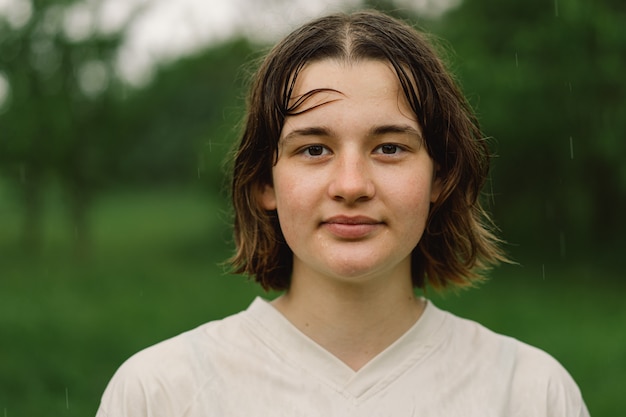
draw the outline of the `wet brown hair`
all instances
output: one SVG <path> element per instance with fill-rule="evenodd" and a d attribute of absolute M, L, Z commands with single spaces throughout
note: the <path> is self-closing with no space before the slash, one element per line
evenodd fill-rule
<path fill-rule="evenodd" d="M 438 167 L 438 175 L 442 182 L 442 192 L 431 208 L 425 232 L 412 254 L 412 280 L 414 287 L 423 288 L 427 285 L 437 288 L 469 286 L 482 279 L 481 273 L 505 258 L 499 247 L 500 241 L 494 234 L 490 217 L 482 208 L 479 197 L 488 174 L 490 153 L 476 118 L 470 106 L 425 35 L 404 22 L 375 11 L 363 11 L 350 14 L 334 14 L 309 22 L 288 35 L 269 52 L 254 75 L 248 99 L 245 129 L 234 158 L 231 194 L 234 211 L 234 232 L 236 251 L 230 262 L 235 272 L 250 275 L 266 289 L 284 290 L 289 288 L 293 256 L 282 234 L 276 212 L 269 212 L 260 207 L 258 197 L 264 186 L 272 184 L 272 168 L 277 157 L 279 137 L 286 117 L 295 111 L 288 105 L 299 73 L 309 63 L 326 59 L 339 59 L 351 62 L 362 60 L 377 60 L 389 62 L 394 68 L 401 86 L 422 130 L 428 152 Z"/>

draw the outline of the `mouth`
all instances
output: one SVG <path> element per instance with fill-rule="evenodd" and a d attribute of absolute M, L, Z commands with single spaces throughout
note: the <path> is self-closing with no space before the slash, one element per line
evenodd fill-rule
<path fill-rule="evenodd" d="M 379 229 L 384 223 L 378 220 L 365 216 L 334 216 L 322 222 L 321 226 L 337 238 L 349 240 L 356 240 L 365 238 L 371 235 Z"/>

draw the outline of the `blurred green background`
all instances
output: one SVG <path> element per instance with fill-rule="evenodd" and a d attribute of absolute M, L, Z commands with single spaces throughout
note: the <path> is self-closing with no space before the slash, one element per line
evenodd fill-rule
<path fill-rule="evenodd" d="M 229 275 L 220 263 L 232 253 L 224 159 L 238 137 L 250 64 L 267 48 L 272 36 L 250 30 L 243 17 L 260 20 L 240 0 L 239 27 L 153 63 L 145 73 L 124 71 L 136 57 L 125 49 L 154 2 L 137 2 L 54 0 L 0 0 L 0 415 L 10 417 L 94 415 L 101 394 L 116 368 L 135 351 L 198 325 L 245 308 L 261 291 L 243 277 Z M 495 0 L 419 1 L 353 1 L 320 3 L 316 12 L 373 6 L 410 20 L 441 38 L 447 59 L 477 112 L 497 154 L 485 196 L 509 245 L 506 249 L 520 265 L 500 267 L 482 288 L 457 294 L 428 294 L 442 307 L 547 350 L 567 367 L 579 384 L 593 416 L 614 416 L 626 406 L 626 316 L 624 270 L 625 263 L 626 155 L 626 4 L 621 0 L 531 0 L 504 3 Z M 293 27 L 302 17 L 297 1 L 270 0 L 250 3 L 270 10 L 267 25 Z M 100 12 L 121 9 L 129 13 L 112 28 L 96 24 Z M 154 34 L 181 28 L 166 19 Z M 223 6 L 204 1 L 206 14 Z"/>

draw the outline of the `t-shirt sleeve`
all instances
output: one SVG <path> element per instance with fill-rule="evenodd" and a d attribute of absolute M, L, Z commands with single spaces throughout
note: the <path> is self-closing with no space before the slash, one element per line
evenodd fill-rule
<path fill-rule="evenodd" d="M 102 397 L 100 405 L 95 417 L 111 417 L 115 416 L 126 417 L 148 417 L 147 405 L 147 399 L 144 390 L 142 389 L 140 381 L 134 378 L 128 378 L 121 367 L 109 383 Z"/>
<path fill-rule="evenodd" d="M 194 366 L 195 358 L 189 349 L 186 334 L 160 343 L 137 353 L 121 365 L 105 389 L 96 417 L 170 417 L 182 415 L 184 410 L 188 407 L 198 389 L 197 366 Z"/>
<path fill-rule="evenodd" d="M 557 362 L 558 369 L 555 371 L 555 375 L 549 380 L 547 390 L 547 410 L 546 415 L 553 417 L 589 417 L 589 413 L 578 386 L 568 372 Z"/>
<path fill-rule="evenodd" d="M 525 345 L 521 345 L 518 367 L 514 384 L 519 402 L 516 408 L 527 410 L 518 414 L 520 417 L 524 416 L 561 417 L 589 417 L 589 413 L 579 388 L 570 374 L 556 359 L 541 350 Z"/>
<path fill-rule="evenodd" d="M 151 372 L 144 372 L 141 358 L 133 357 L 119 368 L 109 383 L 102 397 L 96 417 L 156 417 L 173 415 L 170 404 L 167 400 L 169 395 Z"/>

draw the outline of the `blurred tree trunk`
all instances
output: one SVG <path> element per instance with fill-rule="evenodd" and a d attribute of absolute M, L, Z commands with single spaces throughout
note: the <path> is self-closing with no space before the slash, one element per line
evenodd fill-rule
<path fill-rule="evenodd" d="M 37 255 L 41 252 L 42 244 L 42 234 L 43 224 L 42 220 L 43 208 L 43 174 L 41 169 L 33 166 L 22 166 L 20 176 L 22 195 L 23 214 L 22 235 L 22 242 L 24 250 L 31 255 Z"/>
<path fill-rule="evenodd" d="M 75 180 L 68 184 L 68 208 L 70 219 L 74 234 L 74 249 L 75 255 L 78 260 L 86 259 L 89 255 L 91 250 L 92 238 L 89 215 L 91 204 L 91 193 L 85 183 L 79 180 Z"/>

